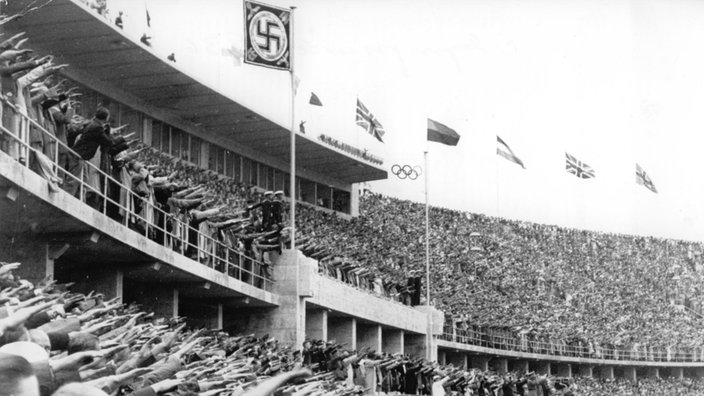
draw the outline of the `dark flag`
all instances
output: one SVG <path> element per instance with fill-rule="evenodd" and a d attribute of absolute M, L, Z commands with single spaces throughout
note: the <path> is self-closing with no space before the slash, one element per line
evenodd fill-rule
<path fill-rule="evenodd" d="M 147 26 L 150 27 L 151 27 L 151 18 L 148 9 L 147 10 L 145 5 L 146 17 Z"/>
<path fill-rule="evenodd" d="M 363 128 L 378 140 L 383 143 L 382 137 L 385 133 L 383 126 L 380 123 L 368 109 L 364 105 L 359 99 L 357 99 L 356 118 L 356 124 Z"/>
<path fill-rule="evenodd" d="M 450 128 L 443 124 L 428 118 L 427 120 L 428 124 L 427 129 L 427 140 L 430 141 L 441 143 L 446 145 L 455 146 L 457 145 L 460 138 L 460 135 L 454 130 Z"/>
<path fill-rule="evenodd" d="M 654 193 L 658 193 L 658 192 L 652 181 L 648 175 L 639 164 L 636 163 L 636 183 L 642 185 Z"/>
<path fill-rule="evenodd" d="M 291 10 L 252 1 L 244 0 L 244 37 L 245 41 L 244 48 L 245 55 L 244 59 L 245 63 L 283 70 L 291 70 L 291 41 Z"/>
<path fill-rule="evenodd" d="M 595 178 L 595 171 L 592 167 L 581 161 L 580 161 L 573 156 L 565 152 L 566 158 L 566 171 L 574 175 L 579 178 L 586 179 Z"/>
<path fill-rule="evenodd" d="M 522 161 L 516 156 L 508 145 L 497 135 L 497 154 L 505 158 L 510 161 L 515 163 L 519 165 L 524 169 L 526 169 Z"/>
<path fill-rule="evenodd" d="M 323 106 L 322 103 L 319 98 L 315 93 L 311 92 L 311 95 L 309 100 L 309 104 L 317 106 Z"/>

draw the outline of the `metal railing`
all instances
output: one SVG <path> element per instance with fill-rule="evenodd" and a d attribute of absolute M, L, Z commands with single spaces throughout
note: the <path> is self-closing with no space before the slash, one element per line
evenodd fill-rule
<path fill-rule="evenodd" d="M 113 219 L 132 230 L 168 248 L 201 264 L 226 274 L 230 277 L 264 290 L 271 290 L 273 281 L 262 274 L 267 272 L 267 264 L 246 255 L 203 233 L 169 213 L 164 211 L 91 163 L 87 161 L 35 121 L 21 112 L 13 104 L 4 99 L 0 102 L 4 112 L 11 111 L 14 117 L 19 117 L 19 129 L 16 135 L 4 125 L 0 125 L 0 134 L 8 141 L 8 145 L 17 144 L 19 156 L 26 160 L 19 162 L 30 169 L 33 160 L 39 162 L 35 155 L 45 155 L 39 150 L 29 144 L 30 128 L 41 133 L 44 142 L 54 145 L 52 158 L 45 157 L 51 161 L 54 172 L 65 182 L 71 181 L 78 184 L 77 198 L 85 203 L 88 194 L 94 194 L 91 198 L 100 202 L 97 210 L 107 216 L 108 208 L 122 212 L 121 218 Z M 59 146 L 70 156 L 74 156 L 82 165 L 81 174 L 77 177 L 59 165 Z M 115 200 L 108 192 L 108 188 L 118 188 L 121 194 L 126 194 L 132 205 L 122 205 L 119 199 Z M 97 188 L 86 181 L 86 174 L 91 172 L 99 177 L 101 188 Z M 192 243 L 190 235 L 195 235 L 197 242 Z M 139 212 L 134 209 L 140 207 Z"/>
<path fill-rule="evenodd" d="M 621 348 L 604 347 L 583 342 L 571 343 L 563 341 L 547 341 L 535 340 L 525 336 L 505 336 L 499 331 L 494 331 L 474 326 L 463 328 L 445 325 L 443 333 L 437 337 L 438 339 L 470 345 L 507 351 L 529 353 L 565 357 L 586 358 L 622 361 L 626 360 L 639 361 L 674 362 L 704 362 L 704 348 L 693 348 L 686 350 L 673 347 L 668 349 L 643 346 L 635 346 L 629 349 Z"/>

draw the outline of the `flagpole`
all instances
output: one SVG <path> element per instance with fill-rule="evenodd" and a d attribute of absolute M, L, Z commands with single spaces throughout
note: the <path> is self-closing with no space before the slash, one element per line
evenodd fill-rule
<path fill-rule="evenodd" d="M 294 62 L 294 44 L 293 35 L 294 25 L 293 20 L 294 16 L 295 6 L 291 6 L 289 43 L 290 47 L 290 103 L 291 107 L 290 118 L 290 149 L 291 151 L 290 158 L 290 227 L 291 251 L 293 255 L 293 264 L 295 267 L 296 329 L 296 343 L 297 347 L 301 345 L 302 339 L 298 339 L 302 336 L 301 316 L 301 304 L 299 287 L 300 281 L 300 269 L 298 263 L 298 255 L 296 251 L 296 218 L 295 214 L 296 202 L 296 149 L 295 116 L 295 85 Z"/>
<path fill-rule="evenodd" d="M 430 271 L 429 248 L 429 206 L 428 189 L 429 179 L 428 156 L 428 150 L 424 151 L 425 185 L 425 253 L 426 275 L 426 305 L 428 306 L 429 322 L 426 350 L 427 357 L 430 361 L 432 354 L 431 350 L 432 346 L 433 316 L 433 314 L 430 310 Z"/>

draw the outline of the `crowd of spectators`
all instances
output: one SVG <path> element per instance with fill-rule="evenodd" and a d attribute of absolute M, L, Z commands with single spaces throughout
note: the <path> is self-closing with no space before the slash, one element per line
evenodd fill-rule
<path fill-rule="evenodd" d="M 675 357 L 678 353 L 701 354 L 703 342 L 701 317 L 673 302 L 683 300 L 696 311 L 700 305 L 704 275 L 700 254 L 702 246 L 698 243 L 648 237 L 610 234 L 496 218 L 441 208 L 430 208 L 431 303 L 445 312 L 449 327 L 467 331 L 480 329 L 482 333 L 519 346 L 539 342 L 564 347 L 583 348 L 589 356 L 604 356 L 614 348 L 629 350 L 633 355 L 653 353 L 653 348 Z M 309 243 L 323 251 L 322 262 L 353 262 L 372 276 L 393 282 L 402 281 L 411 270 L 424 274 L 425 260 L 424 205 L 368 192 L 360 198 L 360 216 L 349 221 L 334 215 L 317 212 L 301 216 L 297 225 Z M 423 290 L 420 303 L 425 303 Z"/>
<path fill-rule="evenodd" d="M 271 252 L 281 250 L 283 226 L 283 191 L 260 193 L 245 185 L 177 160 L 139 144 L 136 132 L 129 132 L 129 125 L 114 125 L 107 108 L 99 105 L 94 114 L 82 114 L 79 92 L 56 74 L 68 65 L 54 65 L 52 56 L 36 57 L 31 49 L 24 48 L 27 42 L 22 33 L 0 42 L 0 82 L 3 95 L 1 149 L 45 178 L 52 193 L 63 189 L 98 210 L 156 241 L 197 261 L 261 288 L 270 277 Z"/>
<path fill-rule="evenodd" d="M 454 335 L 478 333 L 497 342 L 531 350 L 549 348 L 552 354 L 578 349 L 590 356 L 609 357 L 613 350 L 625 350 L 632 356 L 662 354 L 676 358 L 677 354 L 704 355 L 701 316 L 690 311 L 701 312 L 704 278 L 700 244 L 659 238 L 610 234 L 496 218 L 440 208 L 430 209 L 431 302 L 425 301 L 421 279 L 425 271 L 424 206 L 376 194 L 366 194 L 360 200 L 361 216 L 351 220 L 301 206 L 297 209 L 299 249 L 320 261 L 321 273 L 410 305 L 430 303 L 444 311 Z M 101 107 L 91 115 L 80 114 L 80 94 L 56 75 L 67 65 L 55 64 L 52 56 L 35 57 L 22 33 L 0 42 L 0 90 L 4 98 L 1 117 L 4 130 L 1 149 L 45 177 L 52 192 L 62 189 L 85 200 L 88 204 L 170 248 L 221 271 L 261 286 L 271 273 L 269 252 L 279 251 L 286 242 L 287 220 L 282 192 L 260 193 L 251 187 L 141 146 L 127 125 L 112 125 L 108 109 Z M 21 145 L 19 141 L 28 141 L 29 149 Z"/>
<path fill-rule="evenodd" d="M 117 395 L 154 396 L 158 395 L 201 396 L 263 396 L 278 394 L 329 396 L 372 394 L 402 394 L 535 396 L 550 395 L 702 395 L 704 384 L 701 380 L 683 379 L 642 379 L 636 382 L 587 378 L 559 378 L 519 372 L 502 373 L 444 366 L 418 358 L 363 349 L 352 351 L 333 341 L 306 340 L 299 351 L 268 336 L 230 335 L 226 331 L 188 328 L 183 318 L 159 318 L 134 304 L 124 304 L 94 292 L 87 294 L 70 292 L 70 286 L 46 280 L 33 284 L 14 275 L 20 263 L 0 263 L 0 299 L 3 303 L 0 313 L 0 394 L 19 396 L 82 396 Z"/>

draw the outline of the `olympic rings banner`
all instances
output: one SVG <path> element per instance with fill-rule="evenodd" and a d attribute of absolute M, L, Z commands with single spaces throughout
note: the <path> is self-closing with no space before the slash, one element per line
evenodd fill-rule
<path fill-rule="evenodd" d="M 244 11 L 245 21 L 244 25 L 245 51 L 244 62 L 251 64 L 282 70 L 290 70 L 291 53 L 290 49 L 291 45 L 291 10 L 272 6 L 252 1 L 244 0 Z"/>
<path fill-rule="evenodd" d="M 422 168 L 419 166 L 404 165 L 394 164 L 391 169 L 392 173 L 402 180 L 405 179 L 415 180 L 422 175 Z"/>

